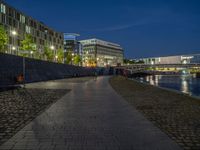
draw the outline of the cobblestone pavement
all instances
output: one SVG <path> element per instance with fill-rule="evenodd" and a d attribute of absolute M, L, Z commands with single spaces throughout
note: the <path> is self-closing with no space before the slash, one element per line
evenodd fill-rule
<path fill-rule="evenodd" d="M 0 93 L 0 145 L 11 137 L 18 131 L 21 129 L 28 123 L 32 120 L 41 112 L 51 104 L 55 102 L 55 101 L 59 99 L 67 93 L 67 90 L 54 90 L 40 89 L 42 90 L 36 89 L 14 89 L 16 90 L 12 90 L 1 92 Z"/>
<path fill-rule="evenodd" d="M 131 106 L 112 89 L 108 82 L 108 77 L 98 77 L 97 79 L 79 83 L 67 82 L 67 80 L 40 83 L 29 85 L 37 88 L 49 87 L 53 88 L 62 88 L 66 87 L 72 90 L 43 113 L 21 130 L 12 138 L 0 147 L 0 149 L 13 149 L 54 150 L 180 150 L 181 148 L 166 135 L 157 128 L 145 118 L 136 110 Z"/>
<path fill-rule="evenodd" d="M 115 77 L 110 80 L 111 84 L 116 91 L 121 95 L 131 104 L 138 110 L 143 113 L 145 117 L 167 134 L 170 137 L 186 150 L 200 150 L 200 100 L 181 94 L 170 91 L 165 90 L 149 85 L 139 83 L 135 81 L 127 80 L 121 77 Z"/>

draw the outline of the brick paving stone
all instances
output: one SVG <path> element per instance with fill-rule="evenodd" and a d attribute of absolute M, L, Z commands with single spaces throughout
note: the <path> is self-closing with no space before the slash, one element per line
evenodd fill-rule
<path fill-rule="evenodd" d="M 121 95 L 133 106 L 142 113 L 149 120 L 155 125 L 163 131 L 172 139 L 178 143 L 182 148 L 187 149 L 200 149 L 200 101 L 191 97 L 165 90 L 149 85 L 143 84 L 135 81 L 127 80 L 121 77 L 115 77 L 110 80 L 112 87 Z"/>
<path fill-rule="evenodd" d="M 165 134 L 151 123 L 140 113 L 126 102 L 126 101 L 113 90 L 108 81 L 109 77 L 99 77 L 95 80 L 90 80 L 86 82 L 68 82 L 68 80 L 56 81 L 52 81 L 32 84 L 27 88 L 49 88 L 53 89 L 60 88 L 58 89 L 66 88 L 71 89 L 71 91 L 47 109 L 36 118 L 28 124 L 9 140 L 1 146 L 6 146 L 10 140 L 23 143 L 23 140 L 26 148 L 31 147 L 31 142 L 28 141 L 38 142 L 40 144 L 36 147 L 33 147 L 33 150 L 57 150 L 61 149 L 70 150 L 180 150 L 181 148 Z M 15 149 L 14 145 L 13 149 Z"/>
<path fill-rule="evenodd" d="M 69 91 L 61 89 L 49 89 L 51 90 L 45 89 L 16 89 L 12 91 L 6 91 L 0 92 L 0 145 L 6 141 L 11 137 L 18 131 L 23 128 L 26 124 L 32 120 L 41 112 L 57 100 L 63 96 Z"/>

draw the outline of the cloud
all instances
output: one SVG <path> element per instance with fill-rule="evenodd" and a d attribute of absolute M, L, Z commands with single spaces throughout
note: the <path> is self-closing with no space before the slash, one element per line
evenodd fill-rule
<path fill-rule="evenodd" d="M 152 24 L 159 24 L 172 23 L 180 19 L 180 16 L 178 16 L 172 13 L 169 9 L 165 8 L 165 9 L 160 10 L 159 8 L 159 12 L 157 8 L 156 10 L 150 12 L 148 15 L 144 16 L 143 17 L 143 18 L 139 20 L 134 22 L 130 22 L 125 24 L 121 24 L 105 27 L 93 29 L 84 30 L 86 31 L 91 32 L 105 32 L 118 31 L 127 29 L 135 27 L 147 25 Z"/>
<path fill-rule="evenodd" d="M 134 26 L 136 26 L 136 24 L 125 24 L 123 25 L 118 25 L 110 27 L 103 28 L 99 29 L 95 29 L 94 31 L 115 31 L 122 30 L 133 27 Z"/>
<path fill-rule="evenodd" d="M 86 30 L 90 32 L 92 32 L 90 31 L 95 32 L 103 32 L 116 31 L 123 30 L 137 26 L 144 25 L 148 23 L 149 22 L 145 19 L 146 20 L 143 20 L 133 23 L 126 24 L 116 25 L 109 27 L 107 27 L 95 29 Z"/>

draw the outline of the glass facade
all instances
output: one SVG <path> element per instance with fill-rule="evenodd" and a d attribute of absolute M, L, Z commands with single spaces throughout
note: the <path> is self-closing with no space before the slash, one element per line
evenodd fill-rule
<path fill-rule="evenodd" d="M 63 49 L 63 34 L 59 32 L 57 32 L 47 26 L 43 23 L 34 19 L 31 17 L 26 15 L 14 8 L 10 6 L 6 3 L 2 1 L 0 1 L 0 24 L 4 26 L 9 36 L 9 42 L 6 49 L 7 49 L 7 53 L 16 54 L 20 53 L 20 41 L 23 40 L 26 33 L 31 34 L 36 45 L 37 50 L 41 53 L 43 50 L 45 45 L 50 46 L 54 45 L 53 46 L 55 47 L 55 51 L 60 48 Z"/>
<path fill-rule="evenodd" d="M 78 34 L 74 34 L 64 33 L 64 48 L 65 52 L 70 51 L 75 54 L 83 55 L 82 54 L 82 47 L 80 42 L 78 42 L 77 38 L 76 40 L 77 36 L 79 36 Z"/>
<path fill-rule="evenodd" d="M 192 63 L 197 64 L 195 63 L 200 64 L 200 54 L 195 54 L 197 55 L 193 55 L 193 57 L 190 61 L 190 63 Z"/>
<path fill-rule="evenodd" d="M 67 52 L 71 52 L 72 55 L 73 53 L 74 57 L 76 55 L 80 55 L 78 56 L 82 57 L 82 46 L 80 42 L 76 39 L 79 34 L 69 33 L 64 33 L 64 54 L 65 58 L 64 58 L 66 61 L 67 53 Z"/>

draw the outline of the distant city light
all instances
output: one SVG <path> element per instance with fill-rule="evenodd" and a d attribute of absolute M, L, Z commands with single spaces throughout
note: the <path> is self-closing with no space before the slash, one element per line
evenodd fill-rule
<path fill-rule="evenodd" d="M 50 48 L 50 49 L 54 50 L 55 46 L 54 48 L 53 44 Z"/>
<path fill-rule="evenodd" d="M 154 65 L 154 61 L 151 61 L 151 65 Z"/>
<path fill-rule="evenodd" d="M 14 29 L 11 33 L 13 34 L 11 35 L 17 35 L 17 33 Z"/>
<path fill-rule="evenodd" d="M 183 64 L 187 64 L 187 60 L 183 60 Z"/>

